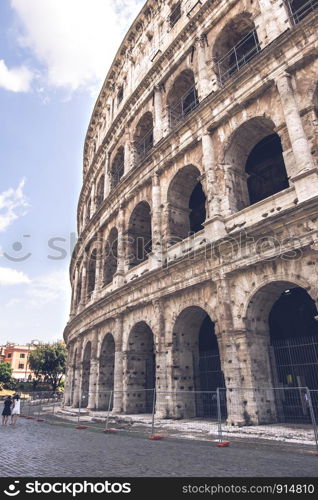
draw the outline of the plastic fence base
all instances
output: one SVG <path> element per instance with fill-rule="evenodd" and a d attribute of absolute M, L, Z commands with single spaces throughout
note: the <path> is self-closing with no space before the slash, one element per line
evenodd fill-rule
<path fill-rule="evenodd" d="M 103 433 L 110 434 L 114 434 L 118 433 L 118 430 L 116 429 L 107 429 L 103 430 Z"/>
<path fill-rule="evenodd" d="M 88 426 L 82 425 L 79 425 L 75 426 L 75 429 L 79 430 L 83 430 L 88 428 Z"/>
<path fill-rule="evenodd" d="M 223 442 L 216 443 L 218 444 L 215 446 L 220 447 L 224 448 L 222 447 L 228 447 L 230 444 L 231 443 L 227 441 L 223 441 Z"/>
<path fill-rule="evenodd" d="M 164 436 L 154 435 L 152 435 L 148 437 L 149 440 L 156 441 L 164 439 Z"/>
<path fill-rule="evenodd" d="M 38 422 L 44 422 L 45 420 L 46 419 L 39 418 L 35 420 Z"/>

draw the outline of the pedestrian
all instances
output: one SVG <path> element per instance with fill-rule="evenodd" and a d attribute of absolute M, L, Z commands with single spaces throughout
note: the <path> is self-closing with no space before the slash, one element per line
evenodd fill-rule
<path fill-rule="evenodd" d="M 15 425 L 18 417 L 20 414 L 20 396 L 17 394 L 16 393 L 13 397 L 13 406 L 11 414 L 11 424 Z"/>
<path fill-rule="evenodd" d="M 11 395 L 9 395 L 4 401 L 4 408 L 2 414 L 2 425 L 6 425 L 8 424 L 9 416 L 11 415 L 11 411 L 12 401 Z"/>

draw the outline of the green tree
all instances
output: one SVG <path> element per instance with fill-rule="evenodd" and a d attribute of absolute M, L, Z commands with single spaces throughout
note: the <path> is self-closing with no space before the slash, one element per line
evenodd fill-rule
<path fill-rule="evenodd" d="M 36 347 L 29 355 L 29 364 L 31 369 L 35 374 L 38 379 L 42 377 L 51 385 L 54 392 L 61 386 L 62 380 L 65 373 L 67 352 L 65 345 L 60 343 L 54 343 L 52 344 L 42 344 Z"/>
<path fill-rule="evenodd" d="M 6 385 L 11 383 L 12 381 L 12 368 L 10 363 L 5 362 L 1 362 L 0 365 L 0 386 L 1 388 Z"/>

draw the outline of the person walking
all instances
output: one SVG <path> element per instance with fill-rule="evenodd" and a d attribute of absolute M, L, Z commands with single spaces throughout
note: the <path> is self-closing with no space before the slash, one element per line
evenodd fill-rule
<path fill-rule="evenodd" d="M 16 393 L 13 397 L 13 407 L 11 413 L 11 424 L 15 425 L 18 417 L 20 414 L 20 396 L 17 394 Z"/>
<path fill-rule="evenodd" d="M 11 411 L 12 401 L 11 395 L 9 395 L 4 401 L 4 408 L 2 414 L 2 425 L 6 425 L 8 424 L 9 416 L 11 415 Z"/>

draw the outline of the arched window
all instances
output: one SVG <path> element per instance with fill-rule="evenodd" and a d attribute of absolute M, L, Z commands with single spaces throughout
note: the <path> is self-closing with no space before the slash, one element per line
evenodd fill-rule
<path fill-rule="evenodd" d="M 150 205 L 146 202 L 140 202 L 135 208 L 130 218 L 128 234 L 129 252 L 128 259 L 130 263 L 130 268 L 131 268 L 147 260 L 149 254 L 152 250 L 152 238 L 151 215 Z"/>
<path fill-rule="evenodd" d="M 88 266 L 87 288 L 87 292 L 89 299 L 95 289 L 96 279 L 96 269 L 97 255 L 97 251 L 93 250 L 92 254 L 91 254 Z"/>
<path fill-rule="evenodd" d="M 200 172 L 196 166 L 189 165 L 179 170 L 179 171 L 172 180 L 168 190 L 169 218 L 170 245 L 186 238 L 191 234 L 196 233 L 204 228 L 203 224 L 206 218 L 206 208 L 205 210 L 206 197 L 203 191 L 201 183 L 199 180 Z"/>
<path fill-rule="evenodd" d="M 199 103 L 196 89 L 194 75 L 192 71 L 187 69 L 181 72 L 176 79 L 168 95 L 167 102 L 169 110 L 169 117 L 170 127 L 172 128 L 177 125 L 177 123 L 187 116 Z"/>
<path fill-rule="evenodd" d="M 124 148 L 120 147 L 117 152 L 112 164 L 110 174 L 111 188 L 115 188 L 117 186 L 124 174 L 125 167 L 124 163 L 125 159 L 124 154 Z"/>
<path fill-rule="evenodd" d="M 108 237 L 105 248 L 104 263 L 104 284 L 107 285 L 111 283 L 115 274 L 117 270 L 118 262 L 118 232 L 116 228 L 112 228 Z"/>
<path fill-rule="evenodd" d="M 231 75 L 239 70 L 261 51 L 256 30 L 254 23 L 249 15 L 244 14 L 237 16 L 228 23 L 223 29 L 219 35 L 215 43 L 213 53 L 214 57 L 217 62 L 217 70 L 221 83 L 224 83 Z"/>
<path fill-rule="evenodd" d="M 148 153 L 153 147 L 153 117 L 151 112 L 146 112 L 139 121 L 137 125 L 134 137 L 135 147 L 136 152 L 138 161 L 142 161 L 146 157 Z"/>
<path fill-rule="evenodd" d="M 169 17 L 170 22 L 170 26 L 173 27 L 178 21 L 181 17 L 181 2 L 179 1 L 172 5 L 171 10 L 170 19 Z"/>
<path fill-rule="evenodd" d="M 104 199 L 104 187 L 105 179 L 104 175 L 102 175 L 98 182 L 97 186 L 96 199 L 96 209 L 97 211 L 100 207 Z"/>
<path fill-rule="evenodd" d="M 311 12 L 317 8 L 318 6 L 318 0 L 287 0 L 287 4 L 290 15 L 293 20 L 294 23 L 297 24 L 303 19 Z"/>

